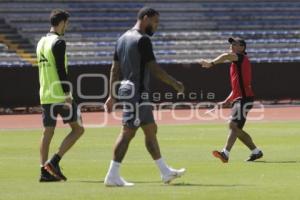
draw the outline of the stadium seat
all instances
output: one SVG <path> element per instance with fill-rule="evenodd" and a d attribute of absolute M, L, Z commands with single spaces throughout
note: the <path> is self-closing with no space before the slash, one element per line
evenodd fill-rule
<path fill-rule="evenodd" d="M 300 58 L 300 33 L 299 29 L 300 23 L 300 1 L 292 0 L 283 2 L 263 0 L 247 2 L 240 0 L 184 1 L 174 0 L 171 5 L 168 0 L 156 1 L 149 1 L 143 0 L 136 2 L 124 0 L 118 2 L 101 0 L 95 1 L 74 0 L 70 3 L 46 0 L 0 1 L 0 32 L 14 44 L 18 44 L 17 49 L 12 49 L 5 44 L 0 44 L 0 53 L 5 52 L 6 46 L 15 56 L 1 56 L 1 67 L 11 61 L 22 66 L 33 64 L 32 60 L 35 56 L 35 47 L 37 42 L 42 35 L 46 34 L 49 28 L 48 19 L 49 12 L 56 7 L 68 10 L 71 14 L 71 21 L 69 30 L 65 37 L 67 42 L 70 65 L 98 64 L 107 64 L 111 62 L 116 40 L 123 32 L 132 27 L 136 19 L 136 11 L 144 5 L 156 7 L 161 12 L 161 21 L 159 30 L 153 38 L 154 49 L 159 61 L 163 63 L 175 63 L 192 61 L 205 56 L 212 57 L 228 49 L 227 38 L 231 36 L 243 37 L 247 40 L 249 54 L 254 62 L 269 62 L 273 60 L 277 62 L 292 62 Z M 32 56 L 22 56 L 17 51 L 26 52 Z M 280 59 L 279 53 L 284 58 Z"/>

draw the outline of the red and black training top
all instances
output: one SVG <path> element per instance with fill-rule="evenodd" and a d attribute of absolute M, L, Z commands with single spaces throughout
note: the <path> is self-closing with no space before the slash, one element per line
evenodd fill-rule
<path fill-rule="evenodd" d="M 230 70 L 230 75 L 232 91 L 232 94 L 230 98 L 230 101 L 234 101 L 238 99 L 252 97 L 254 97 L 254 95 L 251 84 L 252 80 L 252 76 L 251 65 L 249 59 L 246 55 L 242 54 L 237 54 L 238 58 L 238 61 L 235 61 L 231 63 Z"/>

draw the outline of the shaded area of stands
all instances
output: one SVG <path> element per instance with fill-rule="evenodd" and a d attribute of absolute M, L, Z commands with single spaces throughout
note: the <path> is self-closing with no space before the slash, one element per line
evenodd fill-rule
<path fill-rule="evenodd" d="M 33 48 L 34 50 L 34 45 L 31 44 L 29 40 L 25 38 L 20 34 L 19 35 L 18 30 L 7 23 L 6 20 L 0 18 L 0 67 L 5 67 L 18 66 L 22 67 L 27 66 L 32 66 L 32 65 L 36 59 L 35 60 L 35 55 L 31 54 Z"/>

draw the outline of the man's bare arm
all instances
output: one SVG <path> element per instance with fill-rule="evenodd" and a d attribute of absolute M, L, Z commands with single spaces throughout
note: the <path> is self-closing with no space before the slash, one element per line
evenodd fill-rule
<path fill-rule="evenodd" d="M 232 53 L 226 53 L 222 54 L 212 60 L 205 60 L 203 59 L 198 62 L 205 68 L 209 68 L 217 64 L 224 63 L 225 61 L 229 61 L 233 62 L 238 60 L 238 56 L 236 54 Z"/>
<path fill-rule="evenodd" d="M 116 101 L 114 94 L 115 87 L 115 82 L 119 80 L 120 76 L 120 67 L 118 61 L 113 61 L 110 73 L 110 83 L 109 96 L 105 103 L 104 107 L 107 112 L 109 113 L 113 111 L 113 107 Z"/>
<path fill-rule="evenodd" d="M 110 72 L 110 77 L 109 96 L 113 98 L 116 98 L 113 96 L 115 87 L 114 88 L 114 83 L 117 81 L 119 81 L 120 75 L 120 69 L 119 62 L 117 61 L 113 61 L 112 66 Z"/>

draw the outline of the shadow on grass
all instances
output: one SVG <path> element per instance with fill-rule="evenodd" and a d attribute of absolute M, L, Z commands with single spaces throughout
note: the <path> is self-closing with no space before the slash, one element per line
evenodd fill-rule
<path fill-rule="evenodd" d="M 69 181 L 72 182 L 87 183 L 99 184 L 103 184 L 105 182 L 102 180 L 97 180 L 99 181 L 93 180 L 78 180 L 76 181 Z"/>
<path fill-rule="evenodd" d="M 173 186 L 188 187 L 194 187 L 192 186 L 201 187 L 243 187 L 250 186 L 252 185 L 236 184 L 205 184 L 189 183 L 173 183 L 175 184 L 170 184 L 166 186 Z"/>
<path fill-rule="evenodd" d="M 175 186 L 176 187 L 223 187 L 227 188 L 226 187 L 230 188 L 235 187 L 245 187 L 250 186 L 252 185 L 238 184 L 209 184 L 191 183 L 183 183 L 185 182 L 179 183 L 164 184 L 160 181 L 132 181 L 133 183 L 138 184 L 159 184 L 157 185 L 162 186 L 161 184 L 163 184 L 163 186 L 169 187 Z M 99 181 L 93 180 L 81 180 L 75 181 L 75 180 L 73 181 L 69 181 L 71 182 L 95 184 L 103 184 L 104 182 L 103 180 Z"/>
<path fill-rule="evenodd" d="M 256 161 L 252 163 L 262 163 L 277 164 L 283 164 L 288 163 L 286 164 L 295 163 L 300 163 L 300 161 L 268 161 L 262 160 L 264 161 Z"/>
<path fill-rule="evenodd" d="M 143 184 L 154 183 L 162 183 L 162 181 L 133 181 L 133 183 L 139 183 Z"/>
<path fill-rule="evenodd" d="M 99 181 L 95 180 L 75 180 L 73 181 L 69 181 L 72 182 L 76 182 L 85 183 L 98 184 L 102 184 L 105 182 L 102 180 Z M 163 183 L 160 181 L 133 181 L 129 180 L 127 181 L 132 182 L 136 184 L 136 183 L 138 184 L 142 184 L 157 183 Z"/>

